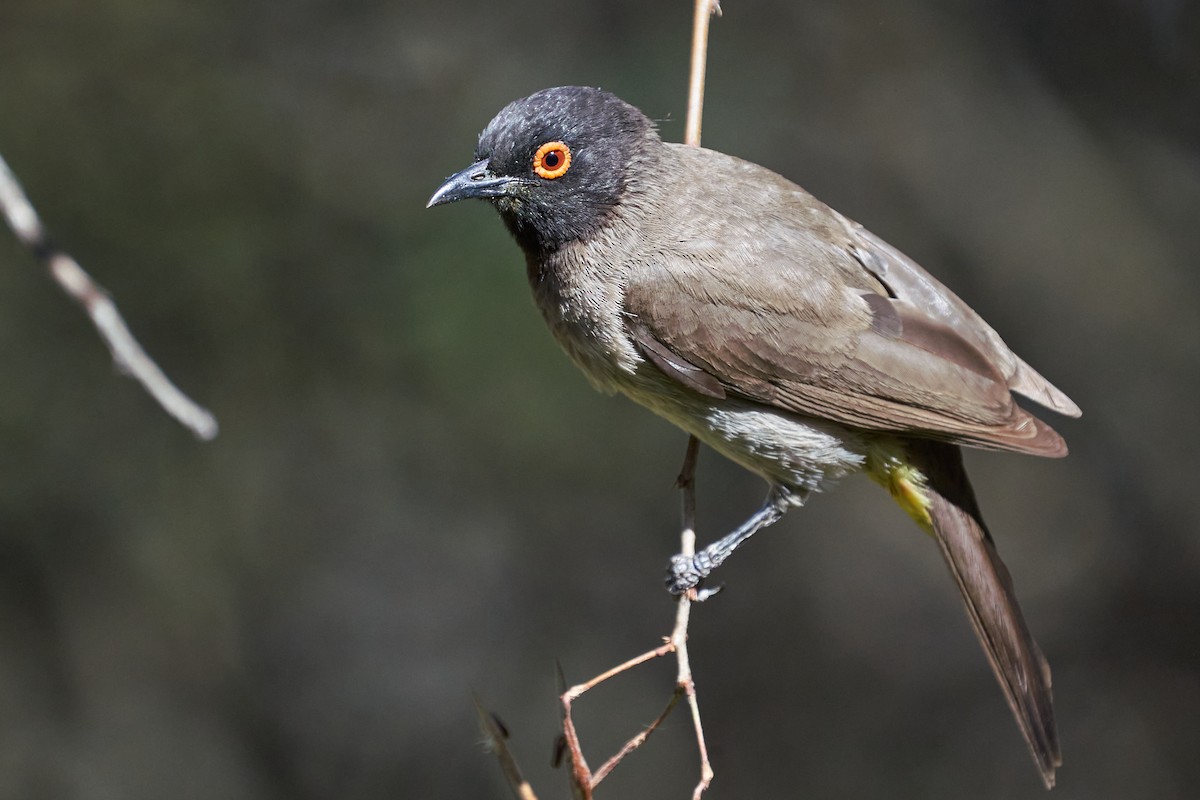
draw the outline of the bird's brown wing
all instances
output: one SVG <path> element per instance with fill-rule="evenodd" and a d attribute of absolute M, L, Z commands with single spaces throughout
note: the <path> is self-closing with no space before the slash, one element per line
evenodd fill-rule
<path fill-rule="evenodd" d="M 630 333 L 647 359 L 689 388 L 710 395 L 728 392 L 791 412 L 823 418 L 859 428 L 919 435 L 972 446 L 1051 456 L 1066 455 L 1066 445 L 1052 429 L 1014 403 L 1013 388 L 1068 413 L 1075 406 L 1019 360 L 975 313 L 917 266 L 786 180 L 761 168 L 707 151 L 678 154 L 685 159 L 705 159 L 699 166 L 716 179 L 754 186 L 732 203 L 713 193 L 673 196 L 663 227 L 649 232 L 645 261 L 631 268 L 623 293 Z M 670 238 L 656 249 L 654 239 Z"/>
<path fill-rule="evenodd" d="M 972 344 L 905 303 L 847 290 L 841 301 L 847 310 L 831 324 L 816 323 L 779 308 L 774 298 L 762 298 L 756 305 L 744 296 L 725 298 L 709 284 L 699 296 L 675 296 L 670 304 L 654 302 L 661 294 L 655 286 L 637 282 L 626 288 L 626 306 L 631 334 L 647 358 L 688 387 L 698 390 L 697 374 L 711 376 L 725 391 L 791 412 L 823 418 L 858 428 L 921 435 L 973 446 L 1051 456 L 1065 455 L 1065 444 L 1053 430 L 1020 408 L 1014 401 L 1003 376 Z"/>
<path fill-rule="evenodd" d="M 1081 410 L 1068 396 L 1044 378 L 1008 348 L 999 335 L 975 311 L 911 259 L 857 223 L 837 215 L 845 225 L 850 238 L 846 245 L 860 263 L 886 286 L 888 293 L 921 308 L 927 317 L 953 329 L 988 357 L 1005 378 L 1010 389 L 1046 407 L 1066 416 L 1079 417 Z"/>

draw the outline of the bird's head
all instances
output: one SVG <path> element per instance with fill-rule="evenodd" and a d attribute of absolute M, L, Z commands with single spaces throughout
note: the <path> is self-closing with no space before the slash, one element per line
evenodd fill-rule
<path fill-rule="evenodd" d="M 492 202 L 526 252 L 549 252 L 594 233 L 627 195 L 633 178 L 653 165 L 659 140 L 653 124 L 642 112 L 608 92 L 584 87 L 558 87 L 538 92 L 504 107 L 480 134 L 474 164 L 448 178 L 429 200 L 429 207 L 468 198 L 485 198 Z"/>

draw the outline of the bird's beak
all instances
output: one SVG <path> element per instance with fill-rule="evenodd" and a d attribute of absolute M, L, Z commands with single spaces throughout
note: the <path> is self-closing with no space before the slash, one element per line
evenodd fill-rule
<path fill-rule="evenodd" d="M 521 182 L 517 178 L 497 176 L 489 169 L 489 159 L 482 159 L 469 167 L 449 177 L 437 190 L 429 200 L 427 208 L 468 198 L 493 198 L 509 194 L 512 187 Z"/>

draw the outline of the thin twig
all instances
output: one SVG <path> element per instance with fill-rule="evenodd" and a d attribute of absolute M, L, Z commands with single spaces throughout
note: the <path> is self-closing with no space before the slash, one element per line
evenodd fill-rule
<path fill-rule="evenodd" d="M 691 604 L 702 598 L 693 587 L 678 598 L 675 625 L 670 636 L 661 646 L 641 654 L 585 682 L 564 690 L 565 682 L 559 670 L 560 696 L 564 745 L 570 757 L 572 790 L 577 798 L 591 800 L 594 788 L 628 755 L 641 746 L 673 710 L 682 695 L 687 698 L 697 739 L 701 776 L 693 791 L 693 800 L 699 800 L 713 779 L 695 688 L 687 645 Z M 586 692 L 611 678 L 645 662 L 674 652 L 677 662 L 676 688 L 664 710 L 652 724 L 633 737 L 593 774 L 587 766 L 572 715 L 572 703 Z M 709 20 L 711 15 L 720 13 L 719 0 L 696 0 L 685 143 L 699 147 Z M 682 512 L 681 553 L 686 556 L 695 555 L 695 471 L 700 442 L 693 436 L 689 436 L 685 457 L 677 483 L 682 492 Z"/>
<path fill-rule="evenodd" d="M 700 760 L 701 777 L 693 792 L 693 800 L 698 800 L 711 783 L 714 775 L 709 759 L 690 661 L 687 643 L 691 605 L 697 598 L 697 591 L 693 588 L 681 595 L 678 601 L 676 623 L 669 641 L 677 657 L 677 690 L 681 690 L 687 698 L 692 717 Z M 695 529 L 696 504 L 695 497 L 695 472 L 699 449 L 699 441 L 693 436 L 689 436 L 685 457 L 677 483 L 682 493 L 682 515 L 681 552 L 687 556 L 694 555 L 696 538 Z"/>
<path fill-rule="evenodd" d="M 562 743 L 568 754 L 570 773 L 570 783 L 573 797 L 577 800 L 592 800 L 592 775 L 586 764 L 577 732 L 571 714 L 571 702 L 588 689 L 577 686 L 567 690 L 565 677 L 561 664 L 556 664 L 556 674 L 559 693 L 563 736 Z M 593 680 L 590 685 L 596 685 Z"/>
<path fill-rule="evenodd" d="M 472 698 L 478 715 L 481 730 L 485 738 L 485 744 L 497 757 L 500 762 L 502 770 L 516 800 L 538 800 L 530 785 L 524 778 L 507 744 L 508 733 L 495 715 L 483 707 L 477 696 Z"/>
<path fill-rule="evenodd" d="M 656 719 L 642 731 L 627 741 L 621 749 L 595 772 L 592 781 L 593 786 L 597 785 L 629 754 L 640 747 L 649 737 L 667 718 L 685 692 L 682 688 L 677 687 L 664 709 Z"/>
<path fill-rule="evenodd" d="M 50 244 L 46 230 L 15 176 L 0 156 L 0 208 L 19 241 L 29 248 L 65 292 L 84 308 L 110 352 L 118 370 L 138 381 L 165 411 L 203 440 L 210 440 L 216 436 L 218 429 L 217 421 L 211 413 L 198 405 L 177 388 L 145 352 L 133 336 L 107 292 L 91 278 L 73 258 Z"/>
<path fill-rule="evenodd" d="M 711 15 L 721 15 L 721 10 L 719 0 L 695 0 L 691 57 L 689 78 L 688 111 L 685 129 L 685 143 L 698 147 L 700 143 L 707 53 L 708 32 Z"/>
<path fill-rule="evenodd" d="M 650 660 L 666 655 L 673 651 L 674 646 L 672 642 L 668 641 L 659 647 L 641 654 L 597 676 L 584 683 L 571 687 L 565 694 L 569 701 L 573 701 L 591 689 L 619 674 Z"/>
<path fill-rule="evenodd" d="M 573 702 L 590 690 L 610 679 L 645 662 L 664 656 L 675 651 L 675 643 L 666 639 L 662 645 L 632 658 L 604 672 L 581 684 L 575 685 L 564 691 L 562 687 L 565 682 L 559 666 L 560 704 L 565 747 L 570 757 L 573 785 L 583 798 L 591 798 L 592 791 L 621 760 L 626 755 L 639 747 L 649 733 L 645 731 L 632 738 L 618 753 L 607 761 L 595 774 L 587 766 L 571 711 Z M 659 718 L 652 724 L 651 729 L 656 728 L 679 700 L 676 695 Z"/>
<path fill-rule="evenodd" d="M 662 723 L 683 697 L 687 698 L 697 739 L 701 777 L 693 791 L 693 800 L 699 800 L 713 779 L 691 668 L 687 644 L 691 604 L 705 597 L 692 588 L 678 598 L 675 627 L 664 643 L 598 675 L 586 682 L 566 689 L 561 666 L 558 673 L 563 736 L 562 744 L 570 760 L 572 793 L 579 800 L 592 800 L 594 788 L 628 755 L 639 748 Z M 674 652 L 677 659 L 676 688 L 663 711 L 650 725 L 630 739 L 594 773 L 588 768 L 572 715 L 573 702 L 600 684 L 641 664 Z M 696 0 L 685 144 L 699 147 L 709 18 L 720 11 L 718 0 Z M 695 473 L 700 441 L 690 435 L 684 460 L 677 483 L 682 492 L 681 553 L 687 557 L 695 555 Z"/>
<path fill-rule="evenodd" d="M 698 597 L 694 587 L 681 595 L 678 602 L 675 626 L 670 640 L 677 657 L 677 685 L 687 697 L 697 741 L 701 776 L 693 791 L 693 800 L 698 800 L 711 783 L 714 775 L 709 758 L 687 644 L 691 605 Z M 685 144 L 700 147 L 709 22 L 713 14 L 721 14 L 719 0 L 696 0 L 694 10 L 692 53 L 690 68 L 688 113 L 685 129 Z M 685 457 L 678 482 L 682 495 L 681 553 L 686 556 L 694 556 L 696 539 L 695 528 L 696 503 L 695 498 L 695 471 L 700 442 L 693 436 L 689 436 Z"/>

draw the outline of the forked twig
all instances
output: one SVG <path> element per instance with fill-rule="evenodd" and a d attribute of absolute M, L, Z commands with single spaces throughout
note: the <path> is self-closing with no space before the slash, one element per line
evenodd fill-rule
<path fill-rule="evenodd" d="M 633 737 L 613 756 L 594 773 L 593 780 L 593 785 L 597 785 L 630 753 L 639 748 L 662 723 L 672 711 L 685 691 L 681 688 L 677 687 L 664 709 L 656 719 L 642 731 Z"/>
<path fill-rule="evenodd" d="M 693 800 L 698 800 L 711 783 L 714 774 L 709 759 L 687 645 L 691 605 L 700 598 L 693 587 L 678 599 L 675 625 L 670 637 L 661 645 L 562 693 L 561 698 L 565 745 L 571 759 L 572 783 L 577 795 L 590 800 L 593 790 L 623 758 L 641 746 L 673 709 L 681 696 L 687 698 L 697 739 L 701 777 L 693 791 Z M 645 662 L 674 652 L 677 657 L 676 688 L 665 709 L 653 723 L 632 738 L 611 758 L 594 773 L 588 770 L 571 714 L 572 703 L 589 690 L 612 677 Z M 694 17 L 688 112 L 685 130 L 685 144 L 698 147 L 700 142 L 708 31 L 711 15 L 721 13 L 718 0 L 696 0 Z M 700 441 L 690 435 L 684 461 L 677 483 L 682 492 L 682 523 L 680 552 L 687 557 L 695 554 L 695 471 Z"/>
<path fill-rule="evenodd" d="M 51 245 L 42 222 L 6 162 L 0 156 L 0 209 L 20 242 L 29 248 L 63 290 L 85 310 L 109 350 L 118 370 L 138 381 L 166 412 L 202 439 L 210 440 L 216 436 L 218 427 L 215 417 L 179 390 L 146 353 L 133 336 L 108 293 L 92 279 L 72 257 Z"/>
<path fill-rule="evenodd" d="M 674 629 L 664 643 L 561 693 L 561 703 L 564 745 L 570 758 L 572 786 L 577 797 L 590 800 L 594 789 L 627 755 L 638 749 L 661 724 L 675 707 L 682 696 L 687 698 L 695 728 L 701 764 L 701 778 L 693 792 L 693 800 L 698 800 L 711 782 L 713 774 L 708 757 L 687 648 L 687 633 L 691 604 L 698 599 L 696 589 L 690 589 L 679 598 Z M 618 752 L 593 773 L 588 767 L 571 714 L 573 702 L 590 690 L 612 678 L 642 664 L 671 653 L 676 653 L 678 669 L 675 689 L 665 708 L 652 723 L 625 743 Z M 681 548 L 684 555 L 693 555 L 695 550 L 695 506 L 694 477 L 700 442 L 694 437 L 689 437 L 685 458 L 677 483 L 682 492 L 683 529 L 681 535 Z M 559 677 L 561 691 L 563 681 L 560 668 Z"/>
<path fill-rule="evenodd" d="M 691 668 L 687 644 L 691 604 L 705 597 L 693 587 L 678 598 L 675 624 L 671 634 L 662 644 L 602 673 L 583 683 L 567 688 L 560 667 L 558 675 L 562 721 L 562 747 L 569 759 L 571 789 L 576 800 L 592 800 L 594 790 L 626 756 L 639 748 L 661 725 L 682 697 L 686 697 L 691 712 L 700 758 L 700 779 L 693 791 L 693 800 L 699 800 L 713 779 Z M 677 662 L 676 686 L 664 709 L 654 721 L 630 739 L 594 773 L 588 767 L 572 715 L 572 704 L 590 690 L 610 679 L 642 664 L 674 652 Z M 699 147 L 709 22 L 711 15 L 720 14 L 719 0 L 696 0 L 685 143 Z M 682 493 L 682 523 L 680 552 L 687 556 L 695 555 L 695 472 L 700 442 L 691 435 L 677 484 Z M 500 755 L 504 771 L 515 794 L 522 800 L 533 797 L 500 737 L 484 728 L 490 740 L 500 743 L 492 748 Z M 481 721 L 494 722 L 491 716 L 479 708 Z"/>
<path fill-rule="evenodd" d="M 641 654 L 596 676 L 584 683 L 573 686 L 560 693 L 564 744 L 569 757 L 572 774 L 572 784 L 579 796 L 589 800 L 592 796 L 592 791 L 624 757 L 638 748 L 668 715 L 678 700 L 679 691 L 675 692 L 663 713 L 646 729 L 633 737 L 594 774 L 588 767 L 571 713 L 573 702 L 588 691 L 604 682 L 641 664 L 675 651 L 675 646 L 669 638 L 659 647 Z M 561 669 L 559 674 L 561 690 L 562 676 Z"/>

